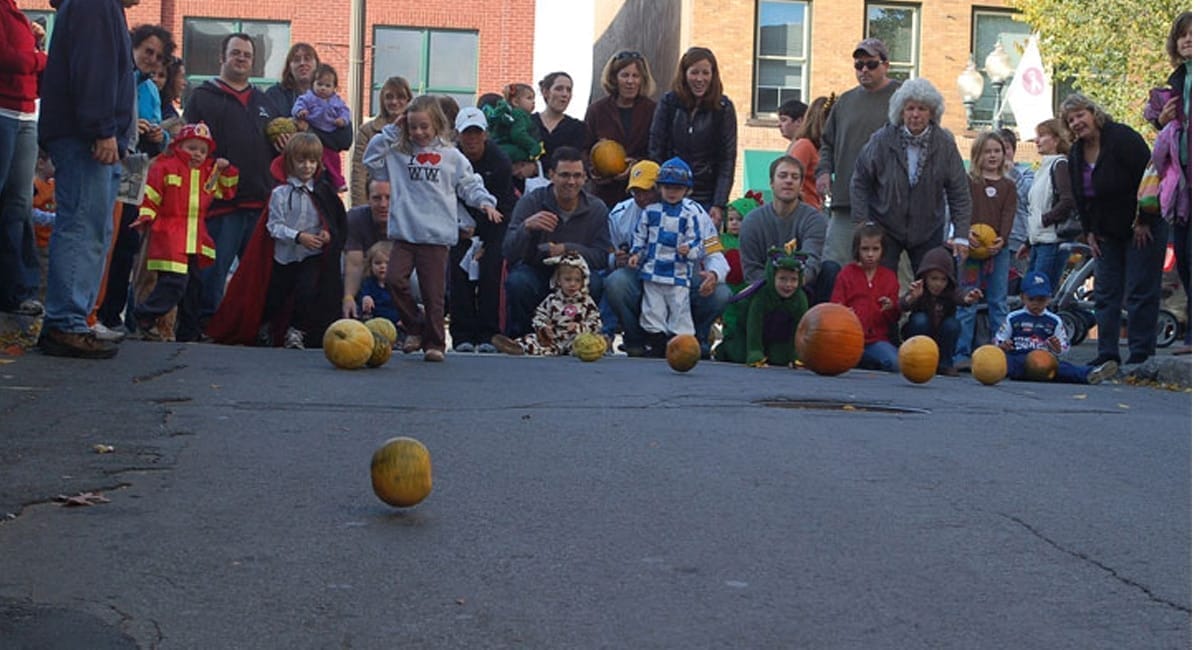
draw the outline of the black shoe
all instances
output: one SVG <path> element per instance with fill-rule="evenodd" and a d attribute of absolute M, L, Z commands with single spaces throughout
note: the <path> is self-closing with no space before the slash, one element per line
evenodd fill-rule
<path fill-rule="evenodd" d="M 936 370 L 936 374 L 948 377 L 960 377 L 960 371 L 951 365 L 946 365 L 944 366 L 938 366 Z"/>
<path fill-rule="evenodd" d="M 665 358 L 666 354 L 666 348 L 668 340 L 668 336 L 663 333 L 647 333 L 648 346 L 644 356 L 655 358 Z"/>
<path fill-rule="evenodd" d="M 1132 355 L 1127 358 L 1126 365 L 1136 365 L 1144 363 L 1148 360 L 1148 356 L 1142 355 Z"/>
<path fill-rule="evenodd" d="M 101 340 L 91 331 L 82 333 L 66 332 L 58 330 L 48 329 L 43 331 L 39 340 L 39 344 L 44 354 L 55 356 L 94 359 L 107 359 L 115 357 L 120 347 L 114 342 Z"/>
<path fill-rule="evenodd" d="M 619 349 L 625 352 L 628 357 L 642 357 L 646 356 L 646 347 L 642 344 L 632 344 L 627 342 L 620 345 Z"/>
<path fill-rule="evenodd" d="M 1121 359 L 1107 356 L 1099 356 L 1085 363 L 1086 366 L 1099 366 L 1103 364 L 1108 361 L 1115 361 L 1119 363 Z"/>

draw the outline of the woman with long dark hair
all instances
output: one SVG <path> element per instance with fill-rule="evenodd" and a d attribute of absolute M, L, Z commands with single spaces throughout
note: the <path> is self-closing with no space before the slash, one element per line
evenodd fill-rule
<path fill-rule="evenodd" d="M 709 213 L 715 225 L 720 226 L 732 186 L 737 153 L 737 134 L 736 113 L 733 103 L 725 96 L 715 55 L 708 48 L 692 47 L 682 56 L 670 89 L 659 101 L 650 129 L 650 157 L 659 162 L 675 157 L 683 159 L 692 168 L 694 183 L 691 198 L 701 204 Z"/>

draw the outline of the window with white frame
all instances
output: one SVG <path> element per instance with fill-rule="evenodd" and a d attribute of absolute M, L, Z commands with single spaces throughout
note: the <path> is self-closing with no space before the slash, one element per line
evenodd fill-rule
<path fill-rule="evenodd" d="M 887 45 L 889 52 L 889 77 L 902 81 L 919 75 L 920 27 L 920 5 L 871 3 L 867 5 L 867 37 L 878 38 Z"/>
<path fill-rule="evenodd" d="M 429 29 L 417 27 L 399 27 L 379 26 L 374 29 L 374 52 L 372 70 L 372 105 L 375 111 L 379 110 L 378 94 L 384 82 L 388 77 L 399 76 L 408 80 L 414 95 L 435 93 L 449 95 L 461 106 L 474 105 L 478 87 L 478 61 L 479 39 L 478 32 L 472 31 Z"/>
<path fill-rule="evenodd" d="M 811 2 L 797 0 L 760 0 L 758 6 L 756 40 L 754 112 L 759 117 L 771 117 L 783 103 L 789 100 L 806 100 L 808 89 L 811 19 Z"/>
<path fill-rule="evenodd" d="M 1012 11 L 975 9 L 973 13 L 972 30 L 972 56 L 976 67 L 984 77 L 984 88 L 982 96 L 976 101 L 972 115 L 967 122 L 991 122 L 994 118 L 996 102 L 996 88 L 986 74 L 986 59 L 993 51 L 996 44 L 1000 44 L 1008 58 L 1010 69 L 1016 69 L 1020 59 L 1020 52 L 1031 33 L 1030 25 L 1017 20 L 1018 14 Z M 1001 124 L 1013 124 L 1014 120 L 1010 109 L 1004 107 L 1001 113 Z"/>
<path fill-rule="evenodd" d="M 269 86 L 278 82 L 282 76 L 290 43 L 290 24 L 286 22 L 277 22 L 231 19 L 185 17 L 183 21 L 183 55 L 189 80 L 199 82 L 220 75 L 223 39 L 230 34 L 241 33 L 249 35 L 254 45 L 254 57 L 250 82 L 260 86 Z"/>

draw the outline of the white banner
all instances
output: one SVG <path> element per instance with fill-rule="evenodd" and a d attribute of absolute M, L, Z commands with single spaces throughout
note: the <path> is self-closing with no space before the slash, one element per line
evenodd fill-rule
<path fill-rule="evenodd" d="M 1054 117 L 1053 104 L 1053 88 L 1043 66 L 1036 35 L 1030 36 L 1014 75 L 1010 82 L 1004 101 L 1011 109 L 1017 124 L 1017 130 L 1021 140 L 1032 140 L 1036 138 L 1036 124 Z"/>

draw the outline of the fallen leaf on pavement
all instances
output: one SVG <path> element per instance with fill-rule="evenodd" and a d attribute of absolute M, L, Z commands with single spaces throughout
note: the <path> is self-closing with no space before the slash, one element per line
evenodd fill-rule
<path fill-rule="evenodd" d="M 111 445 L 103 444 L 95 444 L 91 447 L 96 453 L 100 454 L 104 454 L 111 453 L 115 451 L 115 447 Z"/>
<path fill-rule="evenodd" d="M 100 493 L 92 492 L 82 492 L 73 496 L 59 495 L 53 499 L 57 502 L 60 502 L 62 506 L 69 507 L 88 506 L 98 504 L 108 503 L 111 501 Z"/>

